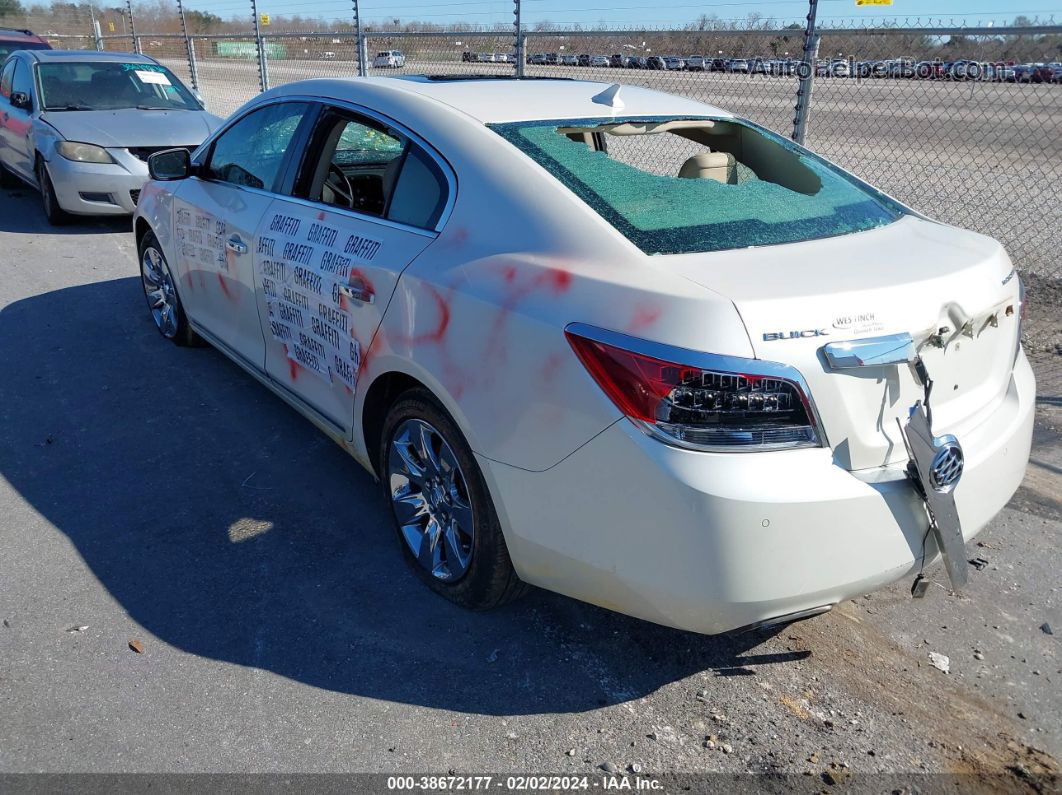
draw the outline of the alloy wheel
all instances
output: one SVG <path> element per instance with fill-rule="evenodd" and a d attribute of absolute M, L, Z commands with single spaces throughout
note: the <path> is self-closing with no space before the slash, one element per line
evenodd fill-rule
<path fill-rule="evenodd" d="M 391 496 L 393 510 L 403 538 L 420 566 L 442 581 L 451 582 L 458 580 L 467 572 L 472 558 L 474 538 L 474 519 L 465 476 L 452 449 L 436 428 L 421 419 L 407 419 L 396 428 L 390 442 L 388 454 L 388 490 Z"/>
<path fill-rule="evenodd" d="M 142 283 L 151 313 L 159 330 L 166 337 L 171 339 L 177 334 L 178 324 L 176 306 L 176 294 L 168 268 L 160 252 L 152 246 L 146 246 L 142 255 Z"/>

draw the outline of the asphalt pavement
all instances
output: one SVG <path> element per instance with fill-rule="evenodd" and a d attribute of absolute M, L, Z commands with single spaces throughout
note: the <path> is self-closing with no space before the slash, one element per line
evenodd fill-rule
<path fill-rule="evenodd" d="M 404 568 L 378 487 L 346 454 L 214 349 L 179 349 L 159 337 L 145 308 L 128 221 L 85 221 L 60 229 L 48 227 L 33 191 L 0 193 L 0 772 L 235 772 L 602 773 L 602 766 L 645 773 L 784 772 L 821 786 L 866 774 L 959 773 L 986 787 L 1057 786 L 1062 742 L 1062 593 L 1062 426 L 1058 397 L 1041 401 L 1030 475 L 1014 500 L 969 549 L 971 584 L 962 595 L 949 594 L 939 566 L 927 599 L 911 600 L 908 582 L 839 606 L 833 613 L 777 631 L 714 639 L 670 630 L 540 591 L 494 613 L 466 613 L 430 593 Z M 931 665 L 930 652 L 949 657 L 949 674 Z"/>

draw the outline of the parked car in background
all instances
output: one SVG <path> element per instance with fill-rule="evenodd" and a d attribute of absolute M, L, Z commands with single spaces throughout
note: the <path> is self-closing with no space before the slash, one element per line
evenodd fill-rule
<path fill-rule="evenodd" d="M 0 27 L 0 64 L 4 61 L 10 53 L 19 50 L 42 50 L 52 49 L 50 45 L 46 40 L 27 29 Z"/>
<path fill-rule="evenodd" d="M 676 71 L 685 69 L 685 61 L 683 58 L 676 56 L 664 56 L 665 68 L 670 71 Z"/>
<path fill-rule="evenodd" d="M 696 55 L 686 57 L 686 68 L 690 71 L 705 71 L 707 60 L 704 56 Z"/>
<path fill-rule="evenodd" d="M 609 60 L 607 56 L 601 55 L 592 55 L 590 59 L 590 66 L 597 68 L 607 68 L 609 65 Z"/>
<path fill-rule="evenodd" d="M 1030 77 L 1030 81 L 1034 83 L 1055 83 L 1062 82 L 1062 63 L 1047 63 L 1039 66 L 1032 70 Z"/>
<path fill-rule="evenodd" d="M 666 64 L 664 58 L 660 56 L 648 56 L 646 59 L 646 68 L 650 70 L 662 70 L 666 69 Z"/>
<path fill-rule="evenodd" d="M 834 77 L 849 77 L 851 74 L 851 69 L 848 61 L 841 59 L 835 59 L 830 64 L 828 72 L 828 75 Z"/>
<path fill-rule="evenodd" d="M 1016 74 L 1014 67 L 1007 64 L 995 64 L 994 69 L 993 78 L 995 82 L 1015 82 Z"/>
<path fill-rule="evenodd" d="M 771 61 L 767 62 L 767 66 L 770 73 L 777 77 L 785 77 L 794 73 L 797 68 L 794 63 L 785 58 L 775 58 Z"/>
<path fill-rule="evenodd" d="M 0 70 L 0 171 L 8 183 L 15 177 L 40 190 L 45 214 L 53 225 L 68 222 L 71 215 L 117 215 L 133 213 L 142 187 L 148 177 L 147 158 L 156 151 L 176 147 L 194 150 L 220 123 L 171 71 L 150 57 L 135 54 L 40 49 L 14 52 Z"/>
<path fill-rule="evenodd" d="M 558 62 L 558 55 L 555 51 L 550 53 L 546 53 L 546 63 L 549 65 L 556 65 Z"/>
<path fill-rule="evenodd" d="M 547 59 L 547 55 L 544 53 L 536 53 L 529 56 L 528 63 L 536 65 L 545 65 L 548 63 Z"/>
<path fill-rule="evenodd" d="M 959 59 L 945 66 L 945 77 L 952 80 L 962 81 L 983 79 L 984 73 L 984 67 L 980 62 L 968 59 Z"/>
<path fill-rule="evenodd" d="M 886 76 L 892 78 L 911 78 L 914 74 L 914 61 L 910 58 L 899 58 L 886 61 Z"/>
<path fill-rule="evenodd" d="M 495 57 L 493 53 L 486 52 L 476 53 L 476 61 L 480 63 L 491 63 L 495 61 Z"/>
<path fill-rule="evenodd" d="M 732 73 L 750 73 L 750 64 L 748 60 L 739 58 L 737 59 L 730 59 L 728 66 L 728 71 Z"/>
<path fill-rule="evenodd" d="M 492 608 L 518 596 L 528 583 L 665 625 L 706 633 L 782 624 L 821 613 L 922 571 L 940 557 L 956 590 L 972 570 L 965 547 L 1013 497 L 1028 464 L 1037 396 L 1033 373 L 1021 346 L 1022 285 L 1004 248 L 992 238 L 924 218 L 787 139 L 714 106 L 630 85 L 606 94 L 596 80 L 400 79 L 307 80 L 279 86 L 252 99 L 196 152 L 158 152 L 133 225 L 146 307 L 162 337 L 182 345 L 207 340 L 349 452 L 375 479 L 408 570 L 434 593 L 468 609 Z M 330 553 L 343 562 L 382 542 L 341 496 L 329 504 L 351 548 Z M 656 164 L 678 150 L 690 155 L 667 176 L 629 165 L 605 142 L 623 139 Z M 157 408 L 187 422 L 195 404 Z M 182 493 L 167 494 L 167 510 L 181 511 Z M 978 584 L 985 593 L 1006 584 L 991 577 Z"/>
<path fill-rule="evenodd" d="M 51 50 L 52 46 L 47 41 L 36 34 L 23 28 L 0 28 L 0 64 L 9 55 L 18 50 Z"/>
<path fill-rule="evenodd" d="M 1014 82 L 1025 83 L 1031 82 L 1031 75 L 1040 64 L 1026 63 L 1022 64 L 1017 64 L 1013 67 L 1014 77 Z"/>
<path fill-rule="evenodd" d="M 632 69 L 647 69 L 647 59 L 643 56 L 628 56 L 625 60 L 625 68 Z"/>
<path fill-rule="evenodd" d="M 944 64 L 939 61 L 921 61 L 916 64 L 914 69 L 915 75 L 918 79 L 929 80 L 936 80 L 945 77 Z"/>
<path fill-rule="evenodd" d="M 405 66 L 406 59 L 402 52 L 398 50 L 379 51 L 373 61 L 372 67 L 377 68 L 400 68 Z"/>
<path fill-rule="evenodd" d="M 610 68 L 623 68 L 624 64 L 624 56 L 621 54 L 614 54 L 609 57 L 609 64 Z"/>
<path fill-rule="evenodd" d="M 577 55 L 578 65 L 582 67 L 590 67 L 590 55 L 585 53 Z"/>
<path fill-rule="evenodd" d="M 562 54 L 559 59 L 559 64 L 566 66 L 578 66 L 578 57 L 574 54 Z"/>

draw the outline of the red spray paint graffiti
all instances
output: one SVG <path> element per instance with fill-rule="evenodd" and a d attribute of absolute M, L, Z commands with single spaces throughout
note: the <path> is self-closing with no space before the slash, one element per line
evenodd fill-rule
<path fill-rule="evenodd" d="M 221 290 L 225 296 L 230 301 L 236 301 L 236 295 L 231 292 L 227 283 L 227 278 L 218 272 L 217 277 Z"/>
<path fill-rule="evenodd" d="M 643 331 L 654 324 L 659 318 L 662 313 L 662 309 L 657 306 L 642 306 L 637 309 L 628 329 L 631 333 L 637 333 Z"/>

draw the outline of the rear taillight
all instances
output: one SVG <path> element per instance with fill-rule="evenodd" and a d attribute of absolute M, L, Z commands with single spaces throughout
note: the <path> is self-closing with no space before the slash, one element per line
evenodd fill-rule
<path fill-rule="evenodd" d="M 799 374 L 785 365 L 748 359 L 712 355 L 663 346 L 580 324 L 573 324 L 565 331 L 569 342 L 586 369 L 619 409 L 639 427 L 664 442 L 694 449 L 718 451 L 781 449 L 821 445 L 811 405 Z"/>

